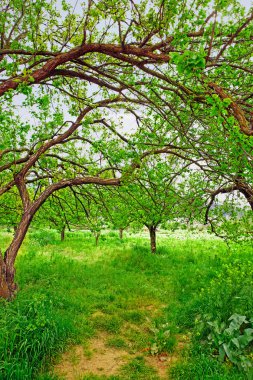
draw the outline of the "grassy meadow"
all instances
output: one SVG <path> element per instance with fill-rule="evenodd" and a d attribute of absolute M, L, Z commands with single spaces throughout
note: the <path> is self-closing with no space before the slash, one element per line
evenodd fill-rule
<path fill-rule="evenodd" d="M 252 379 L 251 365 L 253 356 L 251 343 L 247 344 L 247 334 L 251 335 L 250 326 L 253 315 L 253 247 L 248 244 L 227 244 L 221 240 L 189 235 L 183 239 L 168 234 L 158 235 L 158 252 L 153 256 L 149 251 L 148 236 L 127 235 L 120 241 L 117 232 L 109 232 L 101 236 L 98 247 L 95 246 L 94 238 L 87 232 L 67 232 L 65 241 L 61 242 L 59 234 L 52 230 L 44 231 L 31 230 L 23 245 L 16 265 L 19 293 L 13 302 L 1 301 L 0 336 L 0 378 L 18 380 L 32 379 L 47 380 L 135 380 L 180 379 L 184 380 L 207 379 L 217 380 Z M 2 247 L 6 246 L 12 234 L 2 231 L 0 238 Z M 222 357 L 223 349 L 230 350 L 228 355 Z"/>

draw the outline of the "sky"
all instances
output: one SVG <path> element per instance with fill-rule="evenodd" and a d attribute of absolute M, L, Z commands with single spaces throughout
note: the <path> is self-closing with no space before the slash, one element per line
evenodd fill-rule
<path fill-rule="evenodd" d="M 123 132 L 133 132 L 137 126 L 136 123 L 135 118 L 130 114 L 123 114 L 121 111 L 121 115 L 124 123 Z M 75 8 L 75 12 L 78 13 L 81 11 L 83 3 L 87 4 L 87 0 L 68 0 L 69 3 Z M 249 0 L 240 0 L 240 3 L 246 7 L 248 10 L 252 5 L 253 7 L 253 1 Z M 26 117 L 29 121 L 29 114 L 26 114 L 26 111 L 23 107 L 20 111 L 21 117 Z M 112 115 L 112 120 L 113 118 L 116 122 L 118 116 L 116 115 Z M 220 201 L 224 200 L 224 196 L 221 195 L 218 199 Z M 17 98 L 19 104 L 21 104 L 22 100 L 20 96 L 18 100 Z M 61 0 L 57 0 L 60 8 L 60 6 Z"/>
<path fill-rule="evenodd" d="M 248 8 L 253 5 L 253 2 L 249 0 L 240 0 L 240 3 L 246 7 Z"/>
<path fill-rule="evenodd" d="M 124 131 L 131 130 L 132 128 L 132 133 L 137 127 L 136 122 L 134 117 L 130 114 L 125 114 L 124 116 L 121 112 L 121 116 L 123 116 L 124 126 Z M 74 12 L 77 13 L 81 12 L 82 9 L 84 4 L 86 5 L 88 1 L 89 0 L 68 0 L 66 1 L 74 7 Z M 246 8 L 250 8 L 250 6 L 253 6 L 253 0 L 240 0 L 240 3 L 246 7 Z M 23 118 L 24 116 L 28 118 L 28 121 L 30 118 L 26 111 L 23 107 L 20 111 L 23 115 L 22 114 Z M 17 101 L 17 105 L 21 105 L 22 103 L 22 97 L 18 97 Z M 57 0 L 57 2 L 60 9 L 62 0 Z M 116 122 L 117 119 L 117 115 L 113 114 L 112 117 Z M 135 0 L 136 4 L 140 2 L 140 0 Z M 91 92 L 94 87 L 95 86 L 91 85 Z M 150 0 L 151 4 L 153 0 Z"/>
<path fill-rule="evenodd" d="M 86 5 L 87 1 L 88 0 L 68 0 L 67 2 L 73 6 L 75 7 L 76 11 L 77 11 L 82 9 L 82 4 L 85 3 Z M 247 8 L 251 8 L 249 7 L 253 6 L 253 1 L 251 0 L 240 0 L 239 2 Z M 140 1 L 138 0 L 134 2 L 138 3 Z M 58 0 L 59 3 L 61 3 L 61 0 Z"/>

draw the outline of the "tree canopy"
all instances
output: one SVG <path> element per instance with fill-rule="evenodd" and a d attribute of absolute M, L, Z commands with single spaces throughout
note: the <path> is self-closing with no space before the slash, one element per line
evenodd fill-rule
<path fill-rule="evenodd" d="M 0 195 L 22 204 L 22 214 L 13 240 L 0 262 L 2 276 L 0 294 L 7 298 L 16 290 L 14 265 L 17 254 L 34 215 L 51 195 L 62 188 L 92 184 L 103 186 L 119 186 L 131 181 L 133 173 L 144 164 L 149 156 L 160 154 L 176 157 L 194 170 L 199 169 L 198 181 L 189 182 L 193 187 L 202 185 L 202 194 L 209 194 L 212 200 L 220 193 L 240 191 L 253 208 L 252 169 L 252 151 L 253 119 L 252 107 L 253 65 L 252 61 L 253 9 L 244 7 L 239 1 L 214 1 L 130 0 L 123 0 L 119 6 L 116 0 L 87 0 L 82 4 L 65 1 L 2 0 L 1 5 L 0 28 L 0 130 L 1 138 Z"/>

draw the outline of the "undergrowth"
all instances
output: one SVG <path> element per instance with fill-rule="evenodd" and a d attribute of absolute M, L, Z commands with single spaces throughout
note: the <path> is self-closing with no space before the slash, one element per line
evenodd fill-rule
<path fill-rule="evenodd" d="M 104 234 L 97 248 L 93 237 L 87 232 L 67 232 L 65 241 L 61 242 L 59 234 L 54 231 L 32 231 L 24 243 L 17 264 L 17 279 L 20 289 L 16 298 L 12 303 L 1 302 L 0 317 L 0 378 L 4 380 L 24 380 L 29 379 L 50 380 L 57 379 L 52 369 L 58 355 L 72 343 L 83 344 L 100 331 L 109 334 L 107 345 L 119 349 L 127 349 L 134 353 L 145 353 L 152 350 L 154 355 L 174 350 L 182 334 L 191 338 L 191 343 L 181 351 L 179 359 L 171 370 L 170 379 L 205 379 L 220 380 L 246 379 L 250 376 L 239 366 L 232 363 L 225 354 L 223 362 L 219 361 L 217 353 L 219 349 L 211 340 L 213 323 L 228 325 L 229 318 L 235 313 L 251 320 L 253 307 L 252 284 L 253 269 L 252 246 L 235 245 L 228 247 L 224 242 L 217 240 L 180 240 L 165 237 L 161 239 L 157 255 L 152 255 L 149 251 L 149 242 L 147 238 L 132 236 L 120 240 L 115 233 Z M 120 380 L 131 379 L 158 379 L 157 374 L 144 363 L 144 354 L 142 354 L 124 367 L 119 375 L 111 378 Z M 6 233 L 0 236 L 2 246 L 6 244 L 10 236 Z M 243 355 L 251 360 L 251 348 L 250 343 Z M 85 379 L 99 378 L 86 375 Z"/>

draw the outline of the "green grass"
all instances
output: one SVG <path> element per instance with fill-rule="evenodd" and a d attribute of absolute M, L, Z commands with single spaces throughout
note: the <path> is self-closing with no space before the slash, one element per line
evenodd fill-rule
<path fill-rule="evenodd" d="M 128 347 L 127 342 L 126 344 L 125 340 L 120 337 L 116 337 L 118 336 L 111 338 L 106 342 L 106 344 L 108 347 L 112 347 L 120 349 L 120 348 L 124 349 Z"/>
<path fill-rule="evenodd" d="M 130 362 L 122 368 L 122 372 L 123 378 L 125 380 L 133 380 L 137 379 L 144 380 L 148 379 L 153 380 L 159 380 L 159 378 L 155 372 L 154 369 L 146 365 L 143 357 L 139 356 L 135 358 Z"/>
<path fill-rule="evenodd" d="M 117 380 L 137 379 L 153 380 L 158 379 L 155 370 L 146 365 L 143 355 L 137 353 L 146 352 L 155 338 L 153 329 L 167 323 L 172 334 L 172 340 L 181 335 L 191 335 L 191 345 L 182 350 L 181 359 L 172 367 L 170 379 L 220 379 L 243 379 L 248 377 L 234 366 L 220 363 L 206 343 L 208 332 L 207 321 L 217 320 L 226 321 L 231 314 L 237 313 L 252 317 L 253 303 L 252 287 L 253 265 L 253 248 L 248 245 L 233 245 L 229 247 L 222 241 L 214 240 L 180 240 L 164 237 L 160 239 L 158 255 L 149 254 L 149 239 L 138 236 L 129 236 L 121 241 L 115 233 L 103 234 L 99 247 L 95 247 L 94 239 L 89 233 L 73 232 L 66 234 L 66 240 L 62 243 L 56 231 L 32 231 L 27 237 L 17 262 L 17 279 L 20 289 L 16 299 L 11 303 L 2 302 L 0 313 L 0 379 L 24 380 L 29 379 L 52 380 L 57 378 L 51 373 L 52 364 L 60 353 L 71 344 L 86 344 L 91 337 L 102 333 L 108 335 L 106 346 L 138 354 L 134 359 L 123 367 L 120 374 L 106 379 Z M 2 247 L 7 245 L 12 234 L 3 233 L 0 237 Z M 86 380 L 105 379 L 105 377 L 85 376 Z"/>

